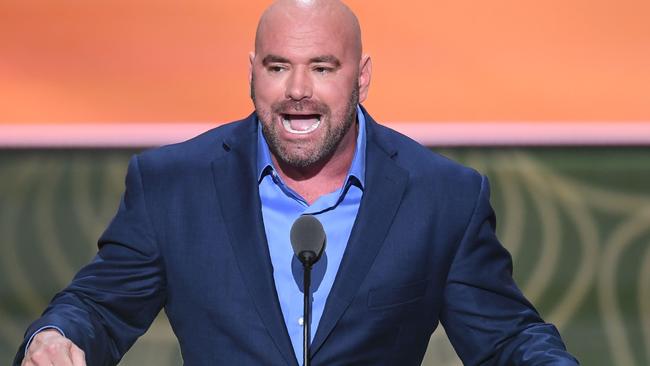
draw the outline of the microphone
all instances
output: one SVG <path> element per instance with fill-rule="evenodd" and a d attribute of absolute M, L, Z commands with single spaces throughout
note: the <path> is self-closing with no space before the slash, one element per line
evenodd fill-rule
<path fill-rule="evenodd" d="M 295 254 L 303 265 L 304 274 L 303 289 L 304 298 L 303 315 L 303 366 L 310 366 L 310 354 L 309 350 L 310 338 L 310 323 L 311 315 L 310 296 L 311 268 L 320 258 L 323 252 L 326 242 L 326 235 L 322 225 L 318 219 L 312 215 L 303 215 L 294 222 L 290 231 L 290 241 Z"/>
<path fill-rule="evenodd" d="M 290 233 L 290 240 L 295 254 L 304 266 L 310 267 L 320 259 L 326 242 L 326 235 L 322 225 L 318 219 L 312 215 L 303 215 L 296 220 L 292 226 Z"/>

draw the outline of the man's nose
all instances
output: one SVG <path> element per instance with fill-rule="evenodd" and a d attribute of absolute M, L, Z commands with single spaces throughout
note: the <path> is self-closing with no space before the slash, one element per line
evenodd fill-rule
<path fill-rule="evenodd" d="M 296 69 L 291 74 L 287 82 L 287 85 L 285 93 L 285 97 L 288 99 L 297 100 L 301 100 L 307 98 L 311 98 L 312 94 L 312 87 L 313 89 L 312 81 L 306 70 Z"/>

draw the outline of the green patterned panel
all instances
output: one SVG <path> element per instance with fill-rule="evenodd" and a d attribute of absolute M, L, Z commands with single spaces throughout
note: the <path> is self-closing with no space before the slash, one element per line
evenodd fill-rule
<path fill-rule="evenodd" d="M 570 350 L 586 365 L 650 365 L 650 189 L 650 148 L 552 148 L 524 149 L 460 148 L 441 150 L 445 155 L 476 168 L 489 177 L 492 189 L 492 201 L 498 216 L 498 234 L 514 258 L 516 280 L 544 317 L 558 326 Z M 74 273 L 94 256 L 96 240 L 118 207 L 128 160 L 135 151 L 111 150 L 0 150 L 0 364 L 9 364 L 28 324 L 40 314 L 52 296 L 70 280 Z M 121 365 L 182 365 L 178 346 L 165 317 L 161 314 L 147 333 L 124 358 Z M 440 328 L 432 337 L 424 365 L 461 365 Z"/>

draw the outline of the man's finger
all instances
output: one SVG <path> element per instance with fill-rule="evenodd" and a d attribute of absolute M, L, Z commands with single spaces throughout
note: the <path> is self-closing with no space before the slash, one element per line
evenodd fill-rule
<path fill-rule="evenodd" d="M 71 357 L 73 366 L 86 366 L 85 357 L 85 353 L 79 348 L 76 345 L 72 344 L 70 350 Z"/>
<path fill-rule="evenodd" d="M 46 346 L 46 351 L 50 357 L 50 359 L 55 366 L 73 366 L 73 363 L 70 352 L 70 349 L 72 342 L 66 339 L 65 339 Z"/>

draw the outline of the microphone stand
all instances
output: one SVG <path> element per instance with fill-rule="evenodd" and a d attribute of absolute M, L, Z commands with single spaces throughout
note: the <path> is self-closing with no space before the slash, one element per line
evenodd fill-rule
<path fill-rule="evenodd" d="M 312 268 L 311 263 L 303 263 L 304 275 L 303 285 L 304 291 L 303 321 L 303 366 L 310 366 L 310 340 L 311 306 L 310 292 L 311 270 Z"/>
<path fill-rule="evenodd" d="M 302 215 L 293 223 L 290 233 L 291 244 L 295 254 L 303 265 L 304 274 L 303 285 L 304 302 L 303 307 L 303 366 L 310 366 L 310 345 L 311 305 L 310 286 L 312 265 L 318 261 L 322 253 L 326 243 L 326 235 L 322 225 L 318 219 L 311 215 Z"/>

